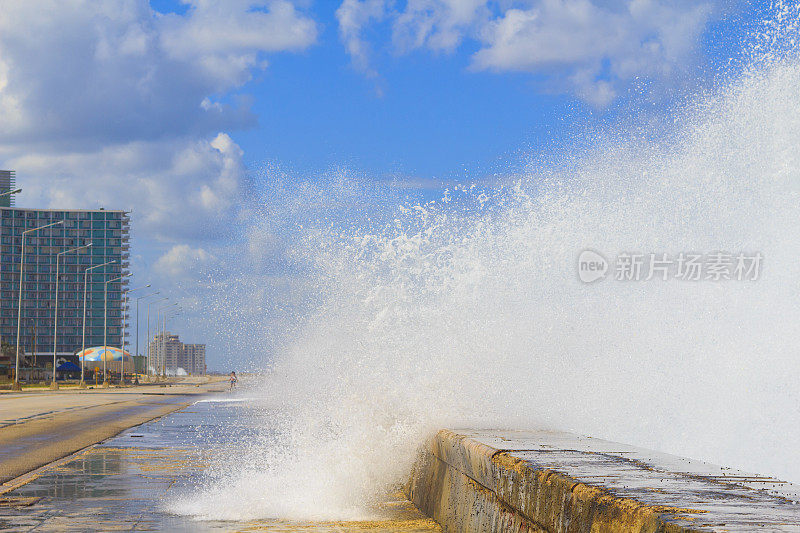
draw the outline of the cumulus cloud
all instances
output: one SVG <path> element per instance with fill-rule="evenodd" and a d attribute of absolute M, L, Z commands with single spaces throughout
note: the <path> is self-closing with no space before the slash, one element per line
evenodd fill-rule
<path fill-rule="evenodd" d="M 193 248 L 185 244 L 180 244 L 172 247 L 158 259 L 154 266 L 155 273 L 177 280 L 186 277 L 193 269 L 205 266 L 214 259 L 213 255 L 202 248 Z"/>
<path fill-rule="evenodd" d="M 58 208 L 94 208 L 125 209 L 132 212 L 133 272 L 137 278 L 153 281 L 155 275 L 168 278 L 160 288 L 173 291 L 198 270 L 216 265 L 216 252 L 236 230 L 243 204 L 247 199 L 242 149 L 225 132 L 254 125 L 255 117 L 237 92 L 257 71 L 266 68 L 271 53 L 303 51 L 316 42 L 318 25 L 291 0 L 181 0 L 186 8 L 181 14 L 155 12 L 147 0 L 5 0 L 0 2 L 0 168 L 14 168 L 24 192 L 17 197 L 17 205 Z"/>
<path fill-rule="evenodd" d="M 478 18 L 478 14 L 488 14 L 485 0 L 409 0 L 402 9 L 397 9 L 393 0 L 344 0 L 336 12 L 341 39 L 355 67 L 371 76 L 378 74 L 370 64 L 370 45 L 363 36 L 364 31 L 373 24 L 391 19 L 392 42 L 399 52 L 407 52 L 417 48 L 427 48 L 435 51 L 452 52 L 460 43 L 464 34 Z"/>
<path fill-rule="evenodd" d="M 315 42 L 317 34 L 316 24 L 310 19 L 300 14 L 291 2 L 284 0 L 259 1 L 247 0 L 229 0 L 222 2 L 215 0 L 189 0 L 190 8 L 187 16 L 169 14 L 158 18 L 162 45 L 169 56 L 179 61 L 189 61 L 205 72 L 209 79 L 219 84 L 218 90 L 226 90 L 232 85 L 240 84 L 249 78 L 248 70 L 258 64 L 258 52 L 297 51 L 305 49 Z"/>
<path fill-rule="evenodd" d="M 369 46 L 362 36 L 370 24 L 387 18 L 391 27 L 393 48 L 400 53 L 423 49 L 438 53 L 452 53 L 465 41 L 478 50 L 472 55 L 471 68 L 476 71 L 505 72 L 528 72 L 550 82 L 550 86 L 568 91 L 594 106 L 603 107 L 612 102 L 626 83 L 635 78 L 665 80 L 686 68 L 699 44 L 700 37 L 712 15 L 715 1 L 670 0 L 539 0 L 496 2 L 485 0 L 409 0 L 399 7 L 387 0 L 345 0 L 337 12 L 342 38 L 357 67 L 372 73 L 367 52 Z"/>
<path fill-rule="evenodd" d="M 227 134 L 221 133 L 211 140 L 140 141 L 104 146 L 95 151 L 71 153 L 28 153 L 9 160 L 9 166 L 25 176 L 24 187 L 25 200 L 33 199 L 36 205 L 55 208 L 119 208 L 132 210 L 135 234 L 168 242 L 180 239 L 207 239 L 223 235 L 235 221 L 244 175 L 241 150 Z"/>
<path fill-rule="evenodd" d="M 393 39 L 399 50 L 406 51 L 423 47 L 439 52 L 453 52 L 467 34 L 471 33 L 476 23 L 489 17 L 490 13 L 487 0 L 409 0 L 404 10 L 398 14 L 393 30 Z"/>
<path fill-rule="evenodd" d="M 387 14 L 388 0 L 344 0 L 337 10 L 336 15 L 339 25 L 339 31 L 341 39 L 355 67 L 370 75 L 376 75 L 375 71 L 370 67 L 369 54 L 369 46 L 362 37 L 362 29 L 373 22 L 383 20 Z"/>
<path fill-rule="evenodd" d="M 529 9 L 510 9 L 484 27 L 480 39 L 484 46 L 473 57 L 473 67 L 480 70 L 564 73 L 577 94 L 592 104 L 602 107 L 612 100 L 620 83 L 636 77 L 665 78 L 682 69 L 682 65 L 695 49 L 712 12 L 710 4 L 701 2 L 681 2 L 654 0 L 635 0 L 602 6 L 588 0 L 544 0 Z"/>
<path fill-rule="evenodd" d="M 6 0 L 0 4 L 0 160 L 3 168 L 16 168 L 24 193 L 19 202 L 47 207 L 88 208 L 101 206 L 133 210 L 135 236 L 166 242 L 208 239 L 224 234 L 235 220 L 241 198 L 244 172 L 242 151 L 224 131 L 253 123 L 254 118 L 244 106 L 223 104 L 219 101 L 246 82 L 255 70 L 264 68 L 269 53 L 304 50 L 316 41 L 317 24 L 287 0 L 185 0 L 188 9 L 182 14 L 155 13 L 147 0 Z"/>
<path fill-rule="evenodd" d="M 200 135 L 254 123 L 254 118 L 244 106 L 223 105 L 213 99 L 240 86 L 250 78 L 253 69 L 265 67 L 265 53 L 302 50 L 314 43 L 317 33 L 316 24 L 286 0 L 188 0 L 189 8 L 185 15 L 157 14 L 146 0 L 6 0 L 0 4 L 0 125 L 0 155 L 15 146 L 47 145 L 48 149 L 81 150 L 98 143 L 122 142 L 190 134 Z"/>

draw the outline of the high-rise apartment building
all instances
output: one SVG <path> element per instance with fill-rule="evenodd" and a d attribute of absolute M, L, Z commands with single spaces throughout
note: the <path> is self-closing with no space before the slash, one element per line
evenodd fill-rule
<path fill-rule="evenodd" d="M 185 344 L 181 342 L 178 335 L 167 332 L 157 334 L 149 342 L 150 365 L 151 371 L 159 375 L 177 375 L 181 370 L 190 375 L 204 375 L 206 371 L 205 354 L 205 344 Z"/>
<path fill-rule="evenodd" d="M 7 192 L 15 189 L 15 171 L 11 170 L 0 170 L 0 193 Z M 0 197 L 0 207 L 10 207 L 14 205 L 14 195 L 5 195 Z"/>
<path fill-rule="evenodd" d="M 23 231 L 60 221 L 64 224 L 29 233 L 25 238 L 25 250 L 20 345 L 26 354 L 53 354 L 53 347 L 56 259 L 59 252 L 91 243 L 90 248 L 63 255 L 60 261 L 57 354 L 70 355 L 81 349 L 83 324 L 84 272 L 88 267 L 114 260 L 113 264 L 90 271 L 86 291 L 86 347 L 103 345 L 104 331 L 104 281 L 129 273 L 129 217 L 126 211 L 34 209 L 0 207 L 0 332 L 3 342 L 16 344 L 22 236 Z M 128 325 L 127 310 L 123 310 L 122 291 L 127 287 L 127 280 L 108 283 L 108 346 L 120 346 L 123 334 L 122 323 L 124 314 Z"/>
<path fill-rule="evenodd" d="M 184 344 L 184 360 L 186 372 L 192 375 L 205 375 L 206 371 L 205 354 L 206 344 Z"/>

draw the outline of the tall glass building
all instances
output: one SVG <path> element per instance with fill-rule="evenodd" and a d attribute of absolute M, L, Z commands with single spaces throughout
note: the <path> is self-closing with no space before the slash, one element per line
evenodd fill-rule
<path fill-rule="evenodd" d="M 103 346 L 104 320 L 104 281 L 129 273 L 129 214 L 124 211 L 96 210 L 52 210 L 0 207 L 0 333 L 3 343 L 16 344 L 22 231 L 64 220 L 63 225 L 43 229 L 26 235 L 20 346 L 26 354 L 53 354 L 53 347 L 56 256 L 60 252 L 92 242 L 92 247 L 60 256 L 57 354 L 72 355 L 82 348 L 84 272 L 87 267 L 112 261 L 116 263 L 89 271 L 86 310 L 86 347 Z M 127 287 L 127 279 L 108 284 L 108 346 L 121 346 L 123 312 L 128 325 L 127 309 L 123 310 L 122 291 Z"/>

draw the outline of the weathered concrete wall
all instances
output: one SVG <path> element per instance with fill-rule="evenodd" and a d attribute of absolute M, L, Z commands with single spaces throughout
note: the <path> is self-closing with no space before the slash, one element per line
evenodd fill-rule
<path fill-rule="evenodd" d="M 546 531 L 503 502 L 495 492 L 479 483 L 465 473 L 442 460 L 433 450 L 450 439 L 433 439 L 430 448 L 426 448 L 415 465 L 409 491 L 409 496 L 418 508 L 443 526 L 444 531 L 511 531 L 523 533 Z M 475 454 L 474 459 L 479 462 L 485 459 L 488 464 L 491 460 L 491 455 Z"/>
<path fill-rule="evenodd" d="M 794 486 L 769 478 L 744 474 L 715 466 L 599 440 L 545 432 L 469 432 L 465 434 L 442 430 L 423 447 L 414 468 L 408 488 L 409 496 L 420 509 L 441 524 L 445 532 L 639 532 L 746 531 L 765 529 L 772 531 L 800 531 L 800 491 Z"/>

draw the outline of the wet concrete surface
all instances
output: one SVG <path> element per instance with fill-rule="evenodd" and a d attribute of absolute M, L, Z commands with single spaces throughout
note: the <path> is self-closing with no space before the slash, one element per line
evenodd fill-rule
<path fill-rule="evenodd" d="M 603 488 L 615 496 L 632 499 L 647 505 L 685 510 L 668 521 L 696 531 L 755 531 L 800 532 L 800 487 L 778 479 L 608 441 L 558 432 L 539 431 L 457 430 L 456 432 L 511 457 L 523 460 L 533 471 L 548 470 L 565 474 L 579 482 Z"/>
<path fill-rule="evenodd" d="M 422 532 L 441 531 L 436 524 L 423 516 L 401 495 L 388 497 L 378 510 L 385 519 L 376 521 L 348 522 L 292 522 L 265 520 L 235 522 L 223 521 L 201 521 L 165 512 L 163 503 L 173 495 L 190 489 L 205 469 L 208 447 L 221 446 L 230 438 L 243 438 L 251 429 L 245 424 L 230 423 L 229 414 L 221 404 L 199 403 L 185 409 L 126 431 L 117 437 L 87 449 L 22 480 L 17 488 L 0 495 L 0 531 L 191 531 L 352 532 Z"/>
<path fill-rule="evenodd" d="M 0 482 L 5 483 L 18 476 L 118 434 L 126 429 L 156 418 L 191 404 L 194 399 L 189 395 L 137 395 L 127 396 L 125 401 L 109 401 L 101 399 L 99 404 L 84 406 L 79 409 L 64 409 L 52 414 L 43 414 L 24 421 L 0 427 Z M 69 402 L 64 400 L 64 405 L 69 406 Z"/>

